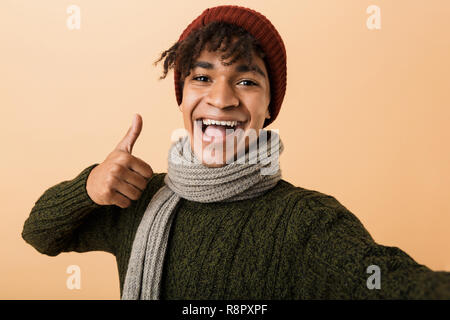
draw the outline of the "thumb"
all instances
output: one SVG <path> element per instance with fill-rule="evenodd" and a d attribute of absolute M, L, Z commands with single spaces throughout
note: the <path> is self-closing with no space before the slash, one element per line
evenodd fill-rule
<path fill-rule="evenodd" d="M 132 125 L 131 126 L 124 137 L 117 146 L 116 149 L 127 152 L 131 154 L 134 145 L 141 132 L 143 123 L 142 118 L 139 114 L 134 114 L 133 119 Z"/>

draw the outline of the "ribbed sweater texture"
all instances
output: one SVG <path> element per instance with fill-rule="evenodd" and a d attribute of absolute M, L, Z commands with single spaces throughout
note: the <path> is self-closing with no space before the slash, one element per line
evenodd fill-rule
<path fill-rule="evenodd" d="M 281 300 L 304 299 L 450 299 L 450 272 L 434 271 L 414 261 L 408 254 L 396 247 L 386 246 L 376 243 L 357 217 L 332 196 L 316 191 L 294 186 L 282 179 L 275 187 L 263 195 L 253 199 L 230 202 L 201 203 L 181 199 L 177 208 L 170 232 L 161 282 L 161 299 L 226 300 L 247 299 Z M 62 182 L 46 190 L 36 202 L 24 224 L 22 238 L 40 253 L 52 256 L 65 252 L 105 251 L 115 255 L 118 267 L 121 295 L 135 233 L 147 206 L 152 197 L 164 183 L 165 172 L 154 174 L 140 198 L 124 209 L 114 205 L 100 206 L 92 201 L 86 191 L 86 182 L 90 172 L 98 163 L 85 168 L 75 179 Z M 367 268 L 375 264 L 380 270 L 380 289 L 368 289 L 367 280 L 373 273 L 368 273 Z"/>

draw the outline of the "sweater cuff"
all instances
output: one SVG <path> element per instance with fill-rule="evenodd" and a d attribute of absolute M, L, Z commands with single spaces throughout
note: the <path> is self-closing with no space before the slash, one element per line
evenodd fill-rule
<path fill-rule="evenodd" d="M 81 208 L 97 208 L 102 206 L 93 201 L 90 197 L 87 192 L 86 186 L 88 177 L 92 170 L 99 164 L 97 163 L 86 168 L 73 179 L 62 183 L 59 190 L 56 194 L 56 199 L 64 201 L 64 207 Z"/>
<path fill-rule="evenodd" d="M 85 169 L 72 180 L 64 181 L 46 190 L 42 196 L 36 201 L 29 217 L 25 222 L 22 234 L 25 240 L 29 235 L 45 233 L 51 230 L 60 230 L 66 227 L 70 228 L 78 223 L 85 215 L 102 206 L 95 203 L 89 196 L 86 189 L 86 185 L 87 179 L 90 173 L 98 164 L 93 164 Z M 42 238 L 37 240 L 43 242 Z"/>

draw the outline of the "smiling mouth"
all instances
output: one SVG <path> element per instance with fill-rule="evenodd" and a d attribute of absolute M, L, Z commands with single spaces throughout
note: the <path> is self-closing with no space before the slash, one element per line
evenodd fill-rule
<path fill-rule="evenodd" d="M 222 121 L 218 120 L 210 119 L 200 119 L 196 121 L 201 121 L 202 128 L 202 132 L 204 133 L 208 131 L 209 129 L 222 130 L 233 130 L 233 131 L 239 128 L 243 129 L 243 122 L 235 120 Z"/>
<path fill-rule="evenodd" d="M 240 133 L 244 133 L 244 128 L 246 121 L 230 120 L 221 120 L 206 118 L 199 118 L 194 121 L 194 135 L 206 143 L 210 143 L 214 138 L 214 142 L 225 142 L 225 138 Z"/>
<path fill-rule="evenodd" d="M 194 122 L 199 128 L 201 126 L 202 133 L 206 132 L 208 128 L 212 129 L 221 130 L 226 131 L 224 130 L 234 131 L 237 129 L 243 129 L 244 127 L 245 122 L 236 120 L 219 120 L 207 118 L 201 118 L 194 120 Z"/>

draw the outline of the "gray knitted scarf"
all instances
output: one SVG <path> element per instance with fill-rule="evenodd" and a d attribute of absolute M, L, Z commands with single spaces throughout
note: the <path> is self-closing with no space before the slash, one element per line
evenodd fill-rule
<path fill-rule="evenodd" d="M 238 155 L 237 160 L 219 168 L 213 168 L 203 165 L 194 155 L 191 148 L 189 136 L 182 137 L 170 147 L 168 161 L 168 171 L 165 177 L 165 185 L 158 190 L 149 203 L 143 216 L 135 236 L 129 261 L 122 294 L 122 300 L 159 300 L 159 295 L 162 271 L 169 233 L 176 206 L 181 198 L 201 203 L 237 201 L 257 197 L 274 187 L 281 178 L 278 158 L 283 150 L 283 145 L 278 134 L 274 131 L 261 130 L 257 142 L 251 143 L 247 152 Z"/>

